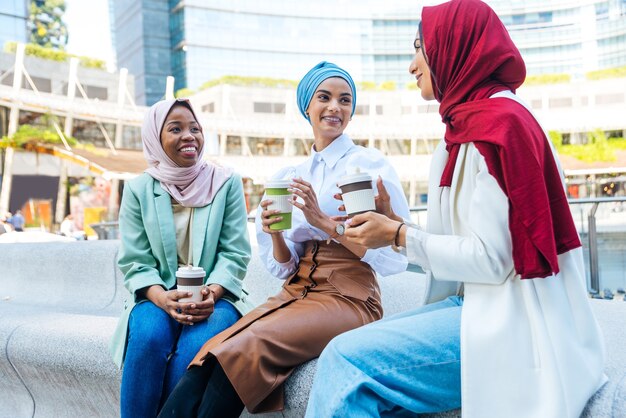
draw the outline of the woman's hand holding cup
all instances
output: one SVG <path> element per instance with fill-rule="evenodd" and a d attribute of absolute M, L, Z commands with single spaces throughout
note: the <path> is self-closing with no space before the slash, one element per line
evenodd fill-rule
<path fill-rule="evenodd" d="M 400 221 L 393 220 L 386 216 L 378 213 L 372 211 L 356 215 L 349 220 L 346 224 L 347 228 L 344 235 L 352 242 L 368 248 L 376 248 L 385 247 L 393 244 Z"/>
<path fill-rule="evenodd" d="M 261 220 L 262 226 L 263 231 L 269 234 L 282 234 L 282 230 L 278 229 L 271 229 L 270 225 L 276 224 L 282 222 L 283 218 L 280 216 L 275 216 L 281 213 L 281 211 L 277 209 L 269 209 L 268 207 L 273 203 L 273 199 L 266 199 L 261 201 L 260 205 L 263 210 L 261 213 Z"/>
<path fill-rule="evenodd" d="M 156 304 L 175 320 L 184 325 L 193 325 L 194 321 L 193 315 L 188 314 L 185 310 L 193 303 L 185 302 L 179 302 L 179 299 L 187 298 L 192 296 L 192 292 L 182 292 L 174 289 L 172 290 L 160 292 L 158 295 Z"/>

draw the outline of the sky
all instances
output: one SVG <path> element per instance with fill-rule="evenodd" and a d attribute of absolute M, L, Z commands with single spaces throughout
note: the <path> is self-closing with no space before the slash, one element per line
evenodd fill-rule
<path fill-rule="evenodd" d="M 108 0 L 66 0 L 66 11 L 63 19 L 67 25 L 69 36 L 68 44 L 66 49 L 69 53 L 101 59 L 107 62 L 107 67 L 109 71 L 115 71 L 115 54 L 111 42 L 111 34 L 108 4 Z"/>

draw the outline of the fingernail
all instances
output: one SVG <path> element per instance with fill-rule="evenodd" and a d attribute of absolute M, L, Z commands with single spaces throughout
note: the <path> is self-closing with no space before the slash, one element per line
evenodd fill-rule
<path fill-rule="evenodd" d="M 193 303 L 190 307 L 191 309 L 195 309 L 196 307 L 195 303 L 194 305 Z"/>

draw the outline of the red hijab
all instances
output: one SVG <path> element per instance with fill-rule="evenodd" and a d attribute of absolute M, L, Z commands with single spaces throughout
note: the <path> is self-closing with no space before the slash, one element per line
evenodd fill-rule
<path fill-rule="evenodd" d="M 472 142 L 485 159 L 488 168 L 509 200 L 509 225 L 512 238 L 514 266 L 521 279 L 546 277 L 559 272 L 557 255 L 578 247 L 581 243 L 575 228 L 558 169 L 545 134 L 535 119 L 527 109 L 516 101 L 506 98 L 489 98 L 492 94 L 506 90 L 514 91 L 524 82 L 526 70 L 522 57 L 510 38 L 506 29 L 491 8 L 480 0 L 454 0 L 440 5 L 422 8 L 422 44 L 429 64 L 435 97 L 440 103 L 440 113 L 446 126 L 445 137 L 449 158 L 441 178 L 441 186 L 450 186 L 460 144 Z"/>

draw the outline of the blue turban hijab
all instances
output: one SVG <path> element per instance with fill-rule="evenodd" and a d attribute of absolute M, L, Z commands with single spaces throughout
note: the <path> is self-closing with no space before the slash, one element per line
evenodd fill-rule
<path fill-rule="evenodd" d="M 349 73 L 336 65 L 325 61 L 322 61 L 307 72 L 298 85 L 297 90 L 297 100 L 299 109 L 302 115 L 310 122 L 309 116 L 307 116 L 306 111 L 317 88 L 322 82 L 331 77 L 339 77 L 345 80 L 349 85 L 352 92 L 352 111 L 351 115 L 354 115 L 356 104 L 356 88 L 354 82 Z"/>

